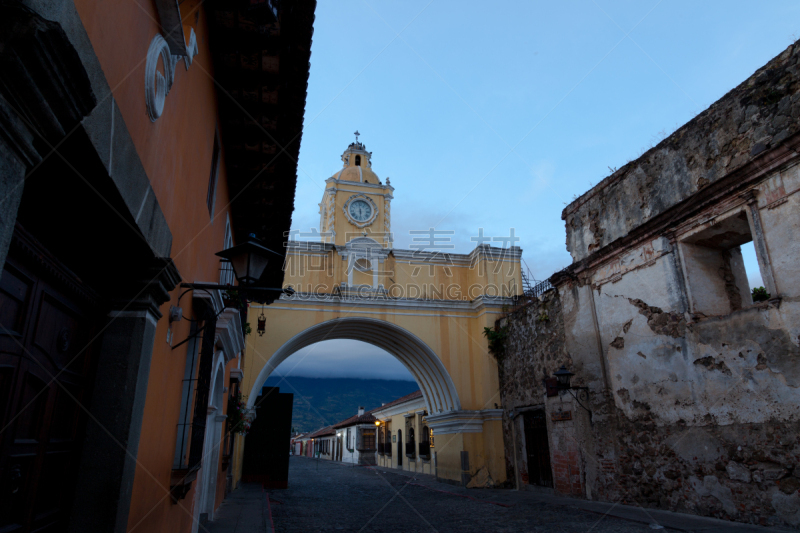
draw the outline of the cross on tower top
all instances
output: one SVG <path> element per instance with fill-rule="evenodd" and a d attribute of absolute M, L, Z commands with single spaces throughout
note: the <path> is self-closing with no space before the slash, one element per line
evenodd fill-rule
<path fill-rule="evenodd" d="M 357 129 L 354 134 L 356 138 L 356 143 L 358 143 L 358 138 L 360 135 L 360 134 Z"/>

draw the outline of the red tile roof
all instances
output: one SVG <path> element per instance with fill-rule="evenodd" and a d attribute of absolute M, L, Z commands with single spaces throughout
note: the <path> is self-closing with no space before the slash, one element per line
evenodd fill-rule
<path fill-rule="evenodd" d="M 359 424 L 373 424 L 376 420 L 370 411 L 365 413 L 362 415 L 355 415 L 339 423 L 334 425 L 333 427 L 338 429 L 344 427 Z"/>
<path fill-rule="evenodd" d="M 310 434 L 304 438 L 316 438 L 329 435 L 333 435 L 335 433 L 334 426 L 328 426 L 314 432 Z"/>
<path fill-rule="evenodd" d="M 370 413 L 381 410 L 409 401 L 417 399 L 422 397 L 421 389 L 407 395 L 397 399 L 382 406 L 371 410 Z"/>

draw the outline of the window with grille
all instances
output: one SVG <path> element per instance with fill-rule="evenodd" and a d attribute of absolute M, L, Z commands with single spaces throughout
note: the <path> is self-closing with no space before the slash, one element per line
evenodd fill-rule
<path fill-rule="evenodd" d="M 232 266 L 230 262 L 226 260 L 220 260 L 220 284 L 225 285 L 234 285 L 235 278 Z M 230 217 L 226 215 L 226 226 L 223 246 L 223 250 L 226 249 L 231 248 L 233 245 L 232 231 L 230 221 Z"/>
<path fill-rule="evenodd" d="M 207 195 L 207 206 L 210 217 L 213 218 L 214 214 L 214 208 L 217 186 L 218 177 L 220 162 L 220 145 L 218 132 L 215 131 L 213 146 L 211 166 Z"/>
<path fill-rule="evenodd" d="M 366 431 L 362 433 L 362 449 L 367 451 L 375 449 L 375 440 L 376 436 L 374 431 Z"/>

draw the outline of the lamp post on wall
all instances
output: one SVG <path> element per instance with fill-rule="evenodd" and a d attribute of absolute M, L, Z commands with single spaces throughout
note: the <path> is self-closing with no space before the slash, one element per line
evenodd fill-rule
<path fill-rule="evenodd" d="M 558 391 L 566 391 L 575 399 L 579 406 L 588 412 L 589 416 L 590 426 L 592 423 L 592 411 L 582 404 L 580 398 L 587 402 L 589 401 L 589 388 L 585 386 L 571 386 L 571 379 L 575 374 L 567 369 L 565 365 L 562 365 L 553 375 L 557 382 L 557 387 Z M 572 392 L 573 390 L 578 391 L 577 395 Z"/>
<path fill-rule="evenodd" d="M 229 262 L 234 272 L 238 285 L 234 286 L 226 284 L 196 283 L 181 283 L 181 287 L 190 289 L 205 290 L 236 290 L 248 295 L 256 295 L 266 292 L 283 292 L 289 295 L 295 294 L 293 289 L 261 287 L 256 285 L 269 263 L 269 254 L 281 255 L 263 246 L 254 234 L 250 234 L 246 242 L 221 251 L 215 254 Z"/>
<path fill-rule="evenodd" d="M 269 262 L 269 254 L 276 253 L 263 246 L 256 238 L 254 234 L 250 234 L 248 240 L 243 243 L 221 251 L 214 254 L 229 261 L 234 271 L 234 274 L 240 285 L 246 286 L 255 284 L 260 278 Z"/>
<path fill-rule="evenodd" d="M 244 243 L 220 251 L 215 254 L 229 262 L 239 285 L 203 283 L 180 283 L 181 287 L 187 289 L 181 296 L 190 290 L 203 290 L 236 291 L 249 299 L 270 303 L 279 296 L 265 296 L 274 293 L 283 293 L 290 296 L 294 294 L 294 290 L 288 286 L 286 289 L 256 286 L 269 263 L 269 254 L 281 255 L 262 245 L 252 232 Z M 266 318 L 262 312 L 258 319 L 258 326 L 257 331 L 260 337 L 265 334 Z M 170 322 L 173 322 L 173 313 L 178 321 L 182 315 L 180 306 L 170 310 Z M 199 334 L 201 330 L 172 347 L 173 351 Z"/>
<path fill-rule="evenodd" d="M 570 384 L 571 378 L 576 374 L 566 369 L 565 365 L 562 365 L 553 375 L 557 380 L 559 390 L 567 390 L 571 388 Z"/>

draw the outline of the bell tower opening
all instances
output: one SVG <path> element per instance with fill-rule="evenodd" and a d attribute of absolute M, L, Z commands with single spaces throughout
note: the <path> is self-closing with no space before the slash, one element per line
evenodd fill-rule
<path fill-rule="evenodd" d="M 361 166 L 361 157 L 360 155 L 356 155 L 355 158 L 355 165 L 357 166 Z"/>

